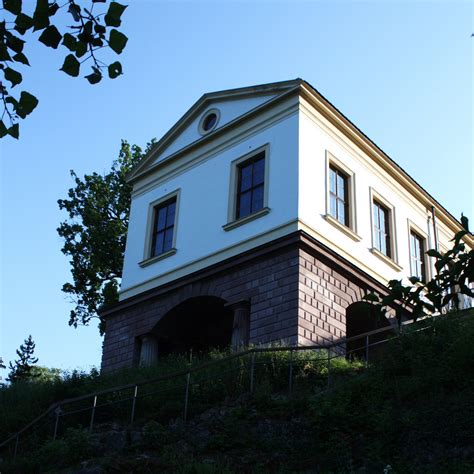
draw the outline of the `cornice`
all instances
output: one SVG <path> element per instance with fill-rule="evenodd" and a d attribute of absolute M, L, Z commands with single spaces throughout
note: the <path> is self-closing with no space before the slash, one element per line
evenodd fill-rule
<path fill-rule="evenodd" d="M 305 99 L 314 107 L 333 125 L 344 134 L 380 166 L 428 209 L 434 206 L 436 215 L 452 232 L 457 232 L 463 229 L 460 222 L 410 176 L 392 159 L 371 140 L 334 106 L 309 84 L 303 81 L 299 87 L 300 96 Z M 472 235 L 467 235 L 465 239 L 469 246 L 474 248 L 474 239 Z"/>

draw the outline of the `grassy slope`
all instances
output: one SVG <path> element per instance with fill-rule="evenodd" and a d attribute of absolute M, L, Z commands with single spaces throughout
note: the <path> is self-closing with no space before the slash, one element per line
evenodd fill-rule
<path fill-rule="evenodd" d="M 178 422 L 169 424 L 156 414 L 157 421 L 149 422 L 129 435 L 134 442 L 114 453 L 106 453 L 98 447 L 98 434 L 92 440 L 85 432 L 70 433 L 66 439 L 47 445 L 21 466 L 11 467 L 12 472 L 27 472 L 36 465 L 48 466 L 56 473 L 66 458 L 74 462 L 92 457 L 107 472 L 357 472 L 383 472 L 390 464 L 392 472 L 472 472 L 474 468 L 474 370 L 474 318 L 447 318 L 436 323 L 433 331 L 407 335 L 393 342 L 382 358 L 365 373 L 347 380 L 329 394 L 316 396 L 309 387 L 297 382 L 293 398 L 274 392 L 275 378 L 260 376 L 255 398 L 244 397 L 224 403 L 195 417 L 185 426 Z M 349 365 L 344 368 L 349 372 L 355 369 Z"/>

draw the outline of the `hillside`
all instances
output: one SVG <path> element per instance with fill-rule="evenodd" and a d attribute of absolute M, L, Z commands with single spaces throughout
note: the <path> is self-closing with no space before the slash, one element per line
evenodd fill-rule
<path fill-rule="evenodd" d="M 100 419 L 91 434 L 85 429 L 65 429 L 57 439 L 18 457 L 16 463 L 4 463 L 1 472 L 174 472 L 199 473 L 269 472 L 340 473 L 352 472 L 403 473 L 409 472 L 472 473 L 474 468 L 474 385 L 473 368 L 474 313 L 462 317 L 449 315 L 433 322 L 429 329 L 419 332 L 409 332 L 391 342 L 366 371 L 361 363 L 338 360 L 333 381 L 329 388 L 323 386 L 324 368 L 313 361 L 295 365 L 295 383 L 290 397 L 287 387 L 287 359 L 272 360 L 275 368 L 279 362 L 286 370 L 259 372 L 253 396 L 242 390 L 235 395 L 222 392 L 212 402 L 207 391 L 192 393 L 193 406 L 187 424 L 180 417 L 181 402 L 173 412 L 173 403 L 183 400 L 155 399 L 130 428 L 116 411 L 116 419 L 108 412 L 109 422 Z M 83 385 L 105 383 L 96 375 L 92 381 L 83 381 Z M 223 374 L 217 373 L 214 382 L 216 389 L 220 387 Z M 2 408 L 5 413 L 9 399 L 4 393 Z"/>

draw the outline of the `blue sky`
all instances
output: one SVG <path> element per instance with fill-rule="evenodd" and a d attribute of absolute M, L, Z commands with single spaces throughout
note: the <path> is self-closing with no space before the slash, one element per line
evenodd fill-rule
<path fill-rule="evenodd" d="M 21 140 L 1 140 L 0 154 L 0 354 L 6 362 L 14 359 L 15 350 L 31 332 L 36 343 L 40 365 L 64 368 L 89 368 L 100 364 L 101 342 L 96 325 L 74 329 L 67 325 L 71 305 L 60 290 L 69 277 L 68 261 L 60 252 L 62 243 L 55 230 L 65 217 L 56 204 L 72 185 L 68 170 L 73 169 L 79 174 L 107 171 L 118 152 L 121 138 L 142 146 L 153 137 L 160 138 L 204 92 L 302 77 L 313 85 L 458 218 L 462 212 L 473 218 L 472 65 L 473 45 L 472 4 L 468 1 L 421 2 L 267 1 L 174 2 L 133 0 L 123 17 L 123 31 L 131 38 L 121 57 L 125 76 L 92 87 L 83 79 L 73 79 L 58 71 L 67 50 L 53 51 L 33 42 L 27 46 L 32 69 L 24 69 L 24 87 L 41 99 L 38 108 L 21 126 Z"/>

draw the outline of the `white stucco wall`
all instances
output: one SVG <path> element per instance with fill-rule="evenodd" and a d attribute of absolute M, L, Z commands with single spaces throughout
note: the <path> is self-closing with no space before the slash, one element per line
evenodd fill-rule
<path fill-rule="evenodd" d="M 190 264 L 206 257 L 208 264 L 242 252 L 243 246 L 236 247 L 244 241 L 246 248 L 252 248 L 274 238 L 275 234 L 269 234 L 274 228 L 287 233 L 291 230 L 281 227 L 297 218 L 297 160 L 298 118 L 296 112 L 284 119 L 232 146 L 210 159 L 188 169 L 148 191 L 133 198 L 131 208 L 121 292 L 122 299 L 196 269 Z M 266 215 L 228 231 L 221 227 L 227 223 L 231 165 L 232 161 L 266 144 L 269 148 L 268 206 L 271 211 Z M 177 189 L 181 189 L 176 232 L 176 254 L 142 268 L 139 264 L 144 258 L 144 251 L 148 210 L 151 203 Z M 136 288 L 145 282 L 145 287 Z M 181 273 L 176 273 L 176 269 L 181 269 Z M 258 234 L 263 237 L 255 239 Z"/>
<path fill-rule="evenodd" d="M 156 170 L 136 181 L 132 201 L 121 291 L 121 300 L 228 258 L 294 231 L 302 229 L 381 282 L 410 275 L 409 222 L 413 223 L 421 234 L 427 237 L 427 248 L 434 248 L 434 242 L 429 210 L 400 184 L 302 98 L 292 96 L 233 128 L 218 138 L 164 163 Z M 227 231 L 222 228 L 228 221 L 231 162 L 265 145 L 269 148 L 269 170 L 267 182 L 270 213 Z M 354 230 L 360 241 L 355 240 L 325 219 L 327 194 L 326 181 L 328 152 L 354 174 L 355 195 Z M 139 264 L 147 258 L 145 250 L 148 217 L 151 203 L 179 189 L 180 195 L 176 227 L 176 254 L 143 266 Z M 393 206 L 395 224 L 392 234 L 396 251 L 393 259 L 401 269 L 372 254 L 371 188 Z M 210 107 L 219 107 L 221 111 L 221 125 L 267 101 L 271 96 L 260 96 L 250 99 L 213 103 Z M 165 152 L 161 159 L 187 145 L 199 137 L 197 126 L 202 113 Z M 453 233 L 438 220 L 439 248 L 446 250 Z M 434 273 L 428 265 L 428 278 Z"/>
<path fill-rule="evenodd" d="M 155 163 L 169 156 L 188 145 L 203 137 L 198 130 L 198 126 L 201 119 L 207 112 L 208 110 L 217 108 L 220 113 L 219 121 L 216 127 L 216 130 L 226 124 L 238 117 L 248 112 L 256 107 L 275 97 L 275 93 L 271 95 L 259 95 L 255 97 L 249 97 L 241 99 L 235 99 L 223 101 L 216 101 L 206 107 L 201 112 L 177 137 L 154 161 Z"/>
<path fill-rule="evenodd" d="M 399 279 L 410 274 L 409 234 L 408 219 L 428 236 L 428 248 L 433 248 L 432 226 L 429 220 L 429 212 L 405 190 L 367 156 L 316 112 L 309 114 L 302 111 L 300 115 L 299 142 L 299 218 L 313 231 L 315 237 L 379 280 L 385 283 L 391 279 Z M 326 183 L 327 152 L 329 152 L 354 173 L 355 191 L 355 231 L 361 238 L 360 242 L 355 241 L 325 219 L 327 194 Z M 395 238 L 396 254 L 394 259 L 402 267 L 402 271 L 397 271 L 370 251 L 372 247 L 371 197 L 370 191 L 371 187 L 394 207 L 395 227 L 392 234 Z"/>

